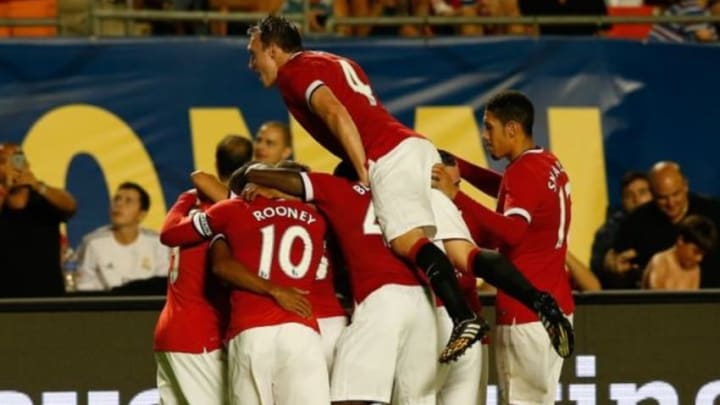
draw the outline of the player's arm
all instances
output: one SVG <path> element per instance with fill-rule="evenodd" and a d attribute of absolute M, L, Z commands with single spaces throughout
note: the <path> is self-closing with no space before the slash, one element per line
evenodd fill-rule
<path fill-rule="evenodd" d="M 211 174 L 205 172 L 200 170 L 195 170 L 191 175 L 191 179 L 197 190 L 208 198 L 211 202 L 217 202 L 226 199 L 228 196 L 228 187 L 224 185 L 221 181 Z"/>
<path fill-rule="evenodd" d="M 296 171 L 284 169 L 251 169 L 243 175 L 239 173 L 234 173 L 230 181 L 230 188 L 234 194 L 241 195 L 246 184 L 252 183 L 278 190 L 286 194 L 297 197 L 302 197 L 305 192 L 304 185 L 300 173 Z"/>
<path fill-rule="evenodd" d="M 192 210 L 196 203 L 196 194 L 193 192 L 186 192 L 181 194 L 176 202 L 170 210 L 167 216 L 160 233 L 160 240 L 165 246 L 173 247 L 193 244 L 211 237 L 214 233 L 207 213 Z"/>
<path fill-rule="evenodd" d="M 502 175 L 492 170 L 475 165 L 456 156 L 455 156 L 461 176 L 464 179 L 484 193 L 494 198 L 497 197 L 502 179 Z"/>
<path fill-rule="evenodd" d="M 235 260 L 227 243 L 223 238 L 215 238 L 211 244 L 210 255 L 214 274 L 236 288 L 244 289 L 254 293 L 271 297 L 284 309 L 297 314 L 303 317 L 308 318 L 312 316 L 311 306 L 307 298 L 308 292 L 300 289 L 282 287 L 260 277 L 243 265 Z"/>
<path fill-rule="evenodd" d="M 365 166 L 366 160 L 365 151 L 360 136 L 359 132 L 352 118 L 345 107 L 335 96 L 330 88 L 322 84 L 312 93 L 308 101 L 311 108 L 323 121 L 331 131 L 338 139 L 349 158 L 358 175 L 359 181 L 365 185 L 369 184 L 368 174 Z"/>
<path fill-rule="evenodd" d="M 462 212 L 468 223 L 474 224 L 475 227 L 479 227 L 481 231 L 489 233 L 493 238 L 511 246 L 519 243 L 524 236 L 529 226 L 529 221 L 520 214 L 503 215 L 491 210 L 467 196 L 465 193 L 459 192 L 454 200 L 455 204 Z"/>

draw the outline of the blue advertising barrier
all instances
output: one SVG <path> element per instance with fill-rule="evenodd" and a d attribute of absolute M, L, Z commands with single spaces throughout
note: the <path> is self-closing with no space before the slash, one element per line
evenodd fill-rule
<path fill-rule="evenodd" d="M 306 48 L 326 50 L 355 59 L 368 72 L 374 91 L 389 110 L 403 122 L 432 138 L 440 146 L 478 163 L 502 170 L 505 163 L 488 161 L 479 141 L 484 102 L 500 89 L 513 88 L 529 94 L 536 106 L 535 138 L 540 145 L 550 148 L 564 163 L 573 183 L 573 220 L 571 250 L 586 260 L 593 231 L 603 221 L 607 203 L 618 203 L 618 180 L 627 169 L 648 169 L 656 160 L 671 159 L 680 162 L 694 191 L 720 196 L 720 168 L 715 157 L 720 141 L 716 136 L 715 98 L 720 92 L 716 68 L 720 63 L 720 48 L 669 44 L 649 44 L 592 38 L 582 39 L 458 38 L 424 40 L 348 40 L 307 43 Z M 133 179 L 147 187 L 154 202 L 145 225 L 156 229 L 178 193 L 190 187 L 188 173 L 197 168 L 212 170 L 213 149 L 218 139 L 231 132 L 251 137 L 264 120 L 290 120 L 276 89 L 263 89 L 256 75 L 247 68 L 246 39 L 190 39 L 7 41 L 0 46 L 0 141 L 22 143 L 36 176 L 50 184 L 67 187 L 79 200 L 79 211 L 67 226 L 72 244 L 94 228 L 108 222 L 109 195 L 120 182 Z M 334 161 L 293 122 L 297 159 L 320 169 L 331 169 Z"/>

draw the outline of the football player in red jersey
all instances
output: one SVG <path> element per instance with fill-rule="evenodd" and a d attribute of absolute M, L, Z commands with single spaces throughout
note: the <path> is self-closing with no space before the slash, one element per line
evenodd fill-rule
<path fill-rule="evenodd" d="M 436 403 L 434 382 L 437 362 L 436 328 L 434 308 L 425 288 L 412 267 L 391 252 L 386 245 L 376 220 L 369 190 L 360 183 L 321 173 L 299 174 L 295 172 L 278 172 L 283 180 L 291 185 L 283 191 L 313 202 L 326 217 L 337 237 L 337 241 L 350 277 L 350 284 L 355 305 L 350 325 L 338 340 L 331 378 L 331 398 L 334 403 L 364 403 L 371 402 L 390 403 L 392 398 L 400 403 Z M 232 180 L 231 185 L 235 192 L 240 192 L 245 184 Z M 352 168 L 345 171 L 354 176 Z"/>
<path fill-rule="evenodd" d="M 287 405 L 300 403 L 315 404 L 329 403 L 328 375 L 316 320 L 308 308 L 292 308 L 299 301 L 285 298 L 307 294 L 312 287 L 324 249 L 325 222 L 321 215 L 310 207 L 298 201 L 257 199 L 250 203 L 234 198 L 217 203 L 203 213 L 196 213 L 160 235 L 163 242 L 171 246 L 196 243 L 217 234 L 225 235 L 229 248 L 224 253 L 225 260 L 214 254 L 213 270 L 236 288 L 231 292 L 231 313 L 227 336 L 230 340 L 228 361 L 230 393 L 230 404 L 276 404 Z"/>
<path fill-rule="evenodd" d="M 439 222 L 462 223 L 460 218 L 436 218 L 433 205 L 444 201 L 431 198 L 430 174 L 433 164 L 439 163 L 439 156 L 431 142 L 402 124 L 388 113 L 373 93 L 368 78 L 360 66 L 350 59 L 324 52 L 304 51 L 300 34 L 294 25 L 281 17 L 269 16 L 251 28 L 248 49 L 250 56 L 249 67 L 257 72 L 263 85 L 268 87 L 276 84 L 290 112 L 313 137 L 333 154 L 352 164 L 362 184 L 372 186 L 373 205 L 385 238 L 394 252 L 422 269 L 426 273 L 434 291 L 441 297 L 455 325 L 452 336 L 440 358 L 444 362 L 455 359 L 487 332 L 487 324 L 472 311 L 464 300 L 453 271 L 454 266 L 467 270 L 483 265 L 479 262 L 468 262 L 469 250 L 458 244 L 447 245 L 448 256 L 432 242 Z"/>
<path fill-rule="evenodd" d="M 226 403 L 226 367 L 223 341 L 229 308 L 227 291 L 209 271 L 206 265 L 208 242 L 204 242 L 173 250 L 165 305 L 159 316 L 154 335 L 154 348 L 157 365 L 157 383 L 161 401 L 168 404 L 197 403 L 212 405 Z M 252 155 L 252 143 L 245 138 L 237 136 L 226 136 L 216 147 L 216 169 L 221 182 L 226 185 L 233 171 L 249 161 Z M 204 195 L 193 191 L 182 193 L 166 217 L 163 229 L 176 225 L 192 210 L 205 211 L 212 204 Z"/>
<path fill-rule="evenodd" d="M 534 109 L 532 102 L 524 94 L 514 91 L 503 91 L 492 98 L 485 107 L 483 140 L 493 159 L 506 159 L 510 162 L 500 182 L 490 181 L 497 187 L 487 187 L 488 183 L 478 185 L 482 189 L 496 194 L 498 198 L 496 213 L 464 196 L 455 197 L 455 202 L 468 217 L 472 217 L 497 243 L 500 251 L 507 256 L 528 279 L 541 289 L 549 292 L 564 313 L 559 328 L 548 329 L 548 319 L 528 309 L 517 300 L 498 290 L 496 307 L 498 328 L 495 347 L 502 403 L 549 403 L 554 401 L 563 359 L 572 353 L 573 330 L 567 318 L 572 319 L 574 304 L 565 265 L 571 206 L 569 178 L 559 161 L 553 154 L 535 145 L 532 136 Z M 470 177 L 483 169 L 473 168 L 464 162 L 461 166 L 462 175 Z M 543 326 L 550 332 L 550 340 L 543 331 Z"/>
<path fill-rule="evenodd" d="M 277 170 L 252 170 L 245 173 L 236 173 L 231 181 L 231 189 L 237 193 L 242 192 L 248 198 L 266 191 L 254 184 L 246 186 L 246 182 L 261 184 L 277 188 L 286 193 L 303 197 L 307 200 L 312 200 L 327 217 L 338 236 L 342 252 L 349 267 L 356 303 L 368 297 L 367 285 L 376 286 L 386 279 L 397 280 L 402 274 L 401 270 L 386 274 L 382 270 L 398 260 L 375 262 L 376 257 L 387 257 L 389 253 L 379 236 L 380 230 L 377 225 L 373 206 L 370 202 L 369 190 L 361 184 L 348 182 L 333 176 L 318 173 L 300 174 Z M 502 256 L 494 252 L 482 251 L 474 246 L 468 231 L 463 222 L 464 233 L 458 226 L 447 226 L 439 222 L 437 237 L 445 246 L 447 242 L 466 245 L 478 261 L 484 262 L 482 268 L 491 270 L 481 274 L 485 279 L 516 297 L 521 298 L 523 303 L 531 308 L 534 301 L 523 300 L 527 296 L 544 296 L 536 289 Z M 335 386 L 337 372 L 343 365 L 341 354 L 346 335 L 342 337 L 338 349 L 338 362 L 332 376 L 332 387 L 333 399 L 338 401 L 364 399 L 338 393 L 342 387 L 354 387 L 363 385 L 354 381 L 364 379 L 346 380 Z M 368 329 L 375 330 L 376 336 L 382 336 L 383 327 L 393 330 L 392 322 L 368 323 Z M 372 251 L 372 255 L 367 255 L 368 237 L 373 234 L 377 235 L 377 249 Z M 366 310 L 371 314 L 378 313 L 386 314 L 389 304 L 374 304 L 381 308 L 373 311 Z M 438 204 L 442 209 L 458 211 L 451 204 Z M 346 336 L 352 336 L 351 332 L 361 327 L 352 328 L 357 315 L 353 315 L 353 320 Z M 346 173 L 351 172 L 345 164 L 340 164 L 337 171 Z M 439 191 L 433 191 L 433 198 L 444 198 Z M 428 350 L 425 343 L 425 352 L 415 354 L 416 359 Z M 358 198 L 355 194 L 364 196 L 364 203 Z M 368 361 L 372 361 L 372 356 L 362 356 Z M 357 311 L 368 307 L 358 306 Z M 367 348 L 360 353 L 367 354 Z M 400 281 L 391 281 L 398 284 L 402 285 Z M 380 296 L 369 295 L 376 299 Z M 392 299 L 398 299 L 395 294 Z"/>

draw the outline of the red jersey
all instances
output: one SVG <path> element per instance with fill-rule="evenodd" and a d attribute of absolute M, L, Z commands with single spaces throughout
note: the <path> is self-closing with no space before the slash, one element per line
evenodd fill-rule
<path fill-rule="evenodd" d="M 216 203 L 204 213 L 198 213 L 161 235 L 161 240 L 170 245 L 182 245 L 195 242 L 216 234 L 225 235 L 235 260 L 251 271 L 257 271 L 258 276 L 268 280 L 277 285 L 311 291 L 324 249 L 325 221 L 320 214 L 305 204 L 296 201 L 274 200 L 259 198 L 250 203 L 235 198 Z M 231 293 L 231 313 L 227 336 L 228 340 L 247 329 L 293 322 L 305 325 L 318 331 L 316 318 L 305 319 L 280 307 L 272 297 L 261 295 L 242 289 L 233 289 Z"/>
<path fill-rule="evenodd" d="M 326 253 L 322 256 L 321 261 L 316 274 L 316 279 L 309 297 L 313 312 L 316 318 L 327 318 L 341 316 L 346 316 L 345 311 L 339 301 L 335 291 L 334 280 L 334 273 L 335 265 L 331 259 L 326 246 Z"/>
<path fill-rule="evenodd" d="M 498 198 L 497 212 L 506 216 L 518 215 L 524 218 L 530 225 L 521 241 L 513 246 L 500 242 L 500 250 L 527 278 L 538 289 L 551 293 L 566 314 L 574 312 L 574 304 L 567 274 L 565 270 L 565 260 L 567 248 L 567 237 L 571 216 L 570 183 L 567 175 L 557 158 L 550 153 L 541 149 L 530 149 L 514 160 L 507 168 L 502 181 Z M 538 320 L 537 315 L 520 303 L 501 291 L 497 292 L 497 318 L 499 324 L 525 323 Z"/>
<path fill-rule="evenodd" d="M 290 112 L 312 137 L 332 153 L 343 160 L 348 160 L 346 153 L 336 137 L 319 117 L 311 110 L 309 101 L 314 91 L 321 86 L 327 86 L 344 106 L 353 120 L 357 128 L 368 159 L 377 160 L 407 138 L 420 135 L 396 120 L 382 105 L 373 92 L 366 74 L 356 62 L 330 53 L 314 51 L 305 51 L 296 54 L 278 70 L 277 84 L 281 94 Z"/>
<path fill-rule="evenodd" d="M 324 213 L 335 233 L 348 269 L 353 297 L 356 303 L 360 303 L 372 292 L 385 285 L 394 284 L 414 286 L 420 284 L 414 269 L 392 253 L 386 245 L 380 228 L 376 220 L 369 190 L 359 183 L 353 183 L 345 179 L 322 173 L 301 173 L 304 184 L 306 201 L 312 201 Z"/>
<path fill-rule="evenodd" d="M 197 244 L 173 250 L 169 275 L 166 301 L 156 325 L 154 336 L 154 350 L 168 352 L 197 353 L 219 349 L 222 345 L 229 311 L 228 292 L 221 285 L 219 281 L 206 267 L 206 258 L 208 243 L 203 241 Z M 194 193 L 182 193 L 167 215 L 163 228 L 178 224 L 191 208 L 206 210 L 211 204 L 198 201 Z"/>

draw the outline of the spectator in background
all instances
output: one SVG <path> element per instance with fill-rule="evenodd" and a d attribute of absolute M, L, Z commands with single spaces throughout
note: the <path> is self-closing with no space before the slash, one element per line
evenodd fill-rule
<path fill-rule="evenodd" d="M 353 16 L 362 17 L 411 16 L 427 16 L 430 11 L 430 0 L 355 0 L 352 5 Z M 375 25 L 377 26 L 359 26 L 355 32 L 357 36 L 401 36 L 412 37 L 421 35 L 425 33 L 429 33 L 429 29 L 413 25 L 391 26 Z"/>
<path fill-rule="evenodd" d="M 621 180 L 620 186 L 621 192 L 621 209 L 609 212 L 605 223 L 596 231 L 592 245 L 590 265 L 591 269 L 597 276 L 600 280 L 601 284 L 606 288 L 612 288 L 618 281 L 614 280 L 616 273 L 604 271 L 606 257 L 613 247 L 621 223 L 624 218 L 637 207 L 652 200 L 652 194 L 650 190 L 650 183 L 647 174 L 639 171 L 629 171 L 624 174 Z"/>
<path fill-rule="evenodd" d="M 111 224 L 97 229 L 84 237 L 78 252 L 78 268 L 76 276 L 76 287 L 78 291 L 108 291 L 138 280 L 146 280 L 156 277 L 168 277 L 170 250 L 162 245 L 156 232 L 140 227 L 140 224 L 147 214 L 150 206 L 150 196 L 140 185 L 127 181 L 119 186 L 111 202 Z"/>
<path fill-rule="evenodd" d="M 694 214 L 708 217 L 717 227 L 720 222 L 720 201 L 690 193 L 687 181 L 677 163 L 670 161 L 662 161 L 655 164 L 649 173 L 649 177 L 654 200 L 639 207 L 631 213 L 621 222 L 614 248 L 609 252 L 605 261 L 605 271 L 616 273 L 618 283 L 613 288 L 639 288 L 643 270 L 654 254 L 669 248 L 677 241 L 677 224 L 688 215 Z M 700 288 L 713 288 L 720 287 L 720 278 L 717 270 L 720 266 L 720 256 L 716 247 L 704 257 L 701 266 Z"/>
<path fill-rule="evenodd" d="M 27 159 L 19 146 L 15 144 L 0 144 L 0 270 L 3 280 L 0 284 L 0 297 L 35 297 L 63 295 L 65 291 L 63 278 L 60 266 L 60 224 L 70 218 L 76 210 L 76 201 L 67 191 L 46 184 L 36 178 Z"/>
<path fill-rule="evenodd" d="M 309 0 L 309 11 L 310 15 L 309 22 L 309 28 L 310 32 L 324 32 L 328 31 L 327 23 L 328 19 L 335 16 L 342 17 L 347 17 L 349 10 L 348 0 Z M 282 14 L 298 14 L 304 12 L 304 4 L 306 0 L 286 0 L 283 5 L 282 10 Z M 335 29 L 341 35 L 351 35 L 352 31 L 349 26 L 340 26 Z"/>
<path fill-rule="evenodd" d="M 703 23 L 660 23 L 653 26 L 648 38 L 649 41 L 670 42 L 712 42 L 718 40 L 718 36 L 713 24 L 707 22 Z M 663 15 L 670 16 L 710 16 L 709 4 L 709 0 L 677 0 L 663 12 Z"/>
<path fill-rule="evenodd" d="M 604 0 L 518 0 L 518 4 L 522 15 L 531 16 L 567 16 L 590 15 L 607 15 L 607 7 Z M 585 25 L 540 25 L 538 33 L 542 35 L 569 35 L 573 36 L 588 35 L 597 35 L 611 28 L 607 25 L 603 25 L 587 24 Z"/>
<path fill-rule="evenodd" d="M 701 216 L 689 215 L 678 224 L 678 235 L 674 245 L 670 248 L 654 255 L 645 270 L 643 277 L 643 288 L 662 290 L 697 290 L 700 286 L 700 264 L 705 254 L 712 251 L 717 243 L 717 229 L 711 220 Z"/>
<path fill-rule="evenodd" d="M 276 164 L 281 161 L 289 159 L 293 152 L 293 148 L 292 135 L 287 124 L 277 121 L 269 121 L 262 124 L 260 128 L 257 132 L 254 139 L 253 160 L 255 160 L 272 165 Z"/>
<path fill-rule="evenodd" d="M 229 12 L 261 13 L 264 14 L 278 14 L 283 5 L 284 0 L 176 0 L 174 1 L 186 2 L 191 1 L 195 2 L 202 1 L 209 1 L 209 6 L 212 11 Z M 243 22 L 216 22 L 212 24 L 212 32 L 216 35 L 244 35 L 250 24 Z"/>

